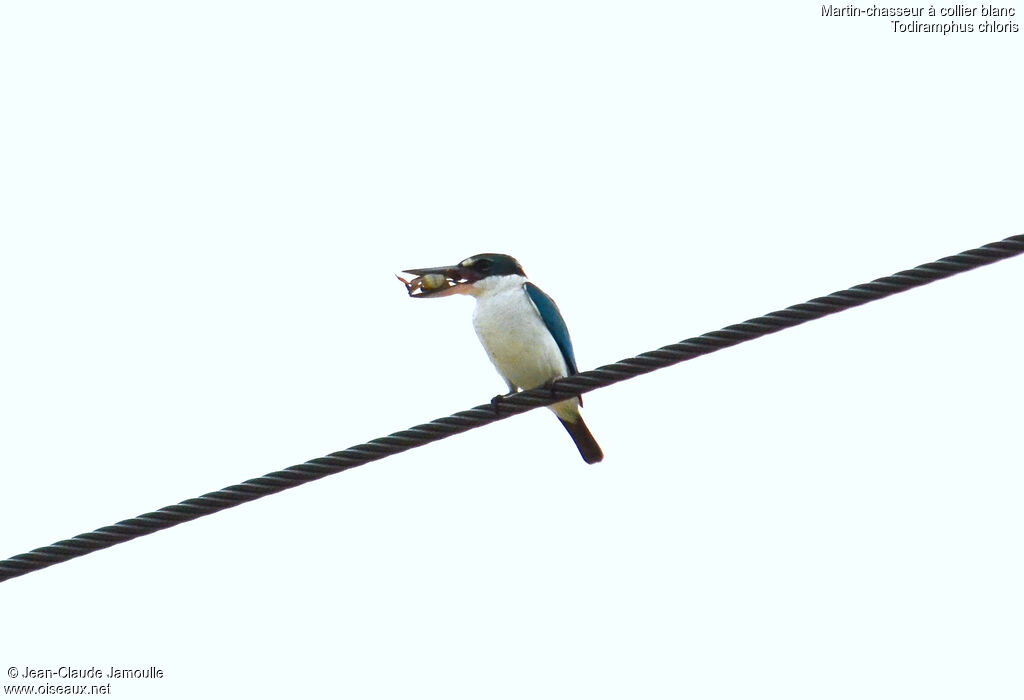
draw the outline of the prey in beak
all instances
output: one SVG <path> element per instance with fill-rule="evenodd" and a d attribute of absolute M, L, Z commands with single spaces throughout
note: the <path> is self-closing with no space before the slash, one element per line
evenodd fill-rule
<path fill-rule="evenodd" d="M 479 274 L 470 268 L 461 264 L 454 266 L 402 270 L 405 274 L 417 275 L 413 279 L 409 280 L 397 275 L 396 276 L 406 287 L 409 296 L 413 298 L 434 297 L 441 297 L 468 293 L 468 287 L 480 278 Z"/>

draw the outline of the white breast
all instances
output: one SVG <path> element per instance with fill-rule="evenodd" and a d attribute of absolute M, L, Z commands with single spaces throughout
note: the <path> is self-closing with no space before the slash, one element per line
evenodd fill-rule
<path fill-rule="evenodd" d="M 511 384 L 523 390 L 540 386 L 556 378 L 567 376 L 567 368 L 562 354 L 523 287 L 526 280 L 520 276 L 484 278 L 475 284 L 473 294 L 477 300 L 473 319 L 475 329 L 487 353 L 500 374 Z"/>

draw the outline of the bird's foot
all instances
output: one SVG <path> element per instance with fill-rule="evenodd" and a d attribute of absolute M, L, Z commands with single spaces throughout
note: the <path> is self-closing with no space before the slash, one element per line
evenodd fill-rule
<path fill-rule="evenodd" d="M 556 397 L 556 391 L 554 383 L 565 377 L 559 377 L 543 385 L 548 388 L 551 399 Z M 582 406 L 582 396 L 577 396 L 578 403 Z"/>
<path fill-rule="evenodd" d="M 490 402 L 496 416 L 499 414 L 499 407 L 502 400 L 513 395 L 518 392 L 514 391 L 510 391 L 509 393 L 505 394 L 500 394 L 493 397 Z"/>
<path fill-rule="evenodd" d="M 554 383 L 557 379 L 547 382 L 541 386 L 544 388 L 547 388 L 549 392 L 549 398 L 555 398 L 556 394 Z"/>

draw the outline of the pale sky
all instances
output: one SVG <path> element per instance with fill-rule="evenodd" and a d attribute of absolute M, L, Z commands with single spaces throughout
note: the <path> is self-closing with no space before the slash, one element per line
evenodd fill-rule
<path fill-rule="evenodd" d="M 5 341 L 0 345 L 0 557 L 7 557 L 475 405 L 505 389 L 472 332 L 470 298 L 411 301 L 392 274 L 488 251 L 510 253 L 562 309 L 584 370 L 1023 231 L 1022 34 L 895 34 L 887 19 L 827 18 L 811 3 L 249 3 L 206 2 L 5 3 L 0 12 L 0 291 Z M 1022 694 L 1024 463 L 1021 445 L 1024 259 L 1012 260 L 587 395 L 583 414 L 607 457 L 588 468 L 555 418 L 544 409 L 0 584 L 0 669 L 161 668 L 165 678 L 110 681 L 113 697 L 566 698 L 1019 698 Z"/>

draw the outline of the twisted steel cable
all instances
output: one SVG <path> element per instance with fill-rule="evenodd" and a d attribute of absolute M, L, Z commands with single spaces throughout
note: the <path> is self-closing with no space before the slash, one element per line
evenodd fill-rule
<path fill-rule="evenodd" d="M 1024 234 L 1014 236 L 799 304 L 585 372 L 559 380 L 551 386 L 518 393 L 494 403 L 485 404 L 322 457 L 169 506 L 0 561 L 0 582 L 43 568 L 248 502 L 543 406 L 789 328 L 810 321 L 1024 253 Z"/>

